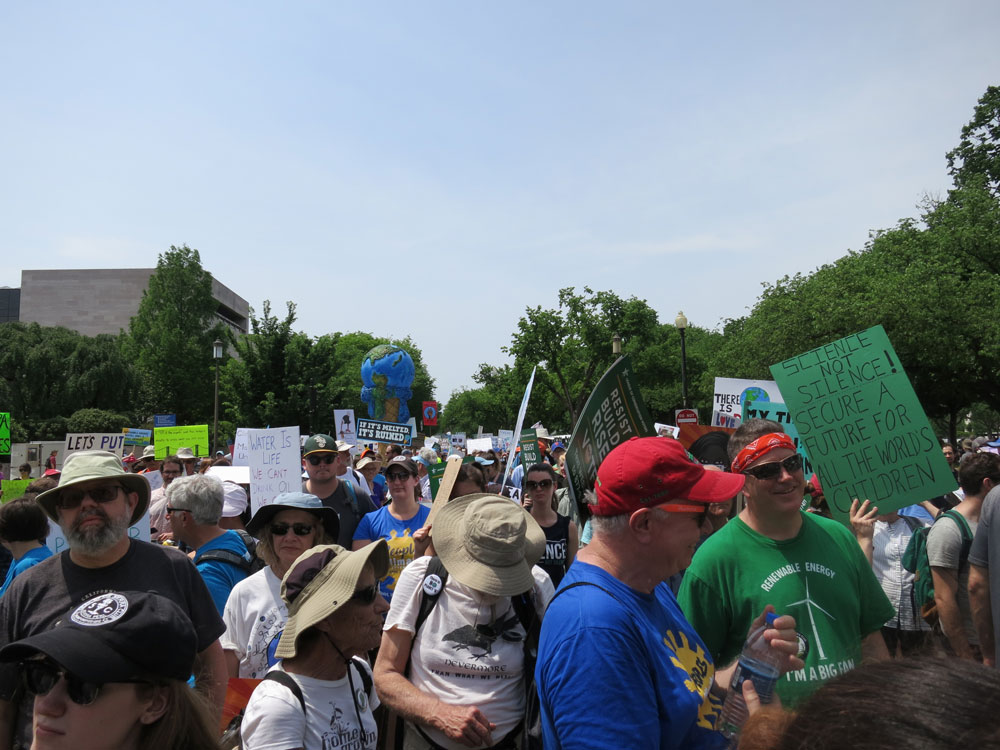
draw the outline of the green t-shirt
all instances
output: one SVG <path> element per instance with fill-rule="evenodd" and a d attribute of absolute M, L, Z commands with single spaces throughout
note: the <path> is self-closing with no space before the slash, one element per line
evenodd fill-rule
<path fill-rule="evenodd" d="M 734 519 L 709 538 L 698 550 L 684 576 L 678 598 L 683 611 L 705 643 L 717 665 L 728 665 L 738 657 L 752 621 L 771 603 L 779 614 L 789 614 L 796 618 L 797 630 L 809 643 L 804 669 L 784 675 L 776 687 L 785 707 L 792 707 L 815 691 L 826 680 L 860 664 L 862 637 L 878 629 L 895 613 L 852 534 L 840 523 L 804 512 L 801 532 L 791 540 L 774 541 L 752 530 L 741 519 Z"/>

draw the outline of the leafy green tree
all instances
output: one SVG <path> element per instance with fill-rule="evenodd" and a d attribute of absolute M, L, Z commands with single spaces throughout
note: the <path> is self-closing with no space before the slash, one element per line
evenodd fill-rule
<path fill-rule="evenodd" d="M 131 421 L 128 416 L 106 410 L 89 408 L 76 411 L 66 420 L 66 431 L 72 433 L 116 433 L 129 426 Z"/>
<path fill-rule="evenodd" d="M 202 268 L 198 251 L 185 246 L 173 247 L 159 256 L 157 266 L 144 293 L 136 316 L 131 319 L 128 335 L 124 340 L 124 349 L 143 378 L 145 387 L 140 395 L 142 406 L 149 413 L 156 411 L 177 414 L 178 424 L 196 424 L 211 419 L 214 393 L 212 346 L 215 339 L 230 340 L 227 327 L 216 318 L 217 305 L 212 293 L 212 276 Z"/>
<path fill-rule="evenodd" d="M 948 171 L 957 187 L 965 187 L 976 177 L 985 178 L 984 187 L 995 198 L 1000 198 L 1000 86 L 989 86 L 976 106 L 972 120 L 962 128 L 960 144 L 947 154 Z"/>

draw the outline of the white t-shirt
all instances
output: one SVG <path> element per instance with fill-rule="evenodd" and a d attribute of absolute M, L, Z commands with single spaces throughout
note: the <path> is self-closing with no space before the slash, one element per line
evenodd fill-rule
<path fill-rule="evenodd" d="M 245 750 L 288 750 L 292 748 L 305 748 L 309 750 L 366 750 L 376 748 L 377 727 L 372 711 L 380 705 L 373 688 L 367 695 L 358 670 L 364 669 L 371 675 L 370 667 L 352 661 L 354 700 L 351 694 L 351 682 L 346 675 L 338 680 L 324 680 L 298 675 L 291 675 L 302 691 L 306 709 L 304 715 L 300 702 L 289 689 L 272 680 L 264 680 L 255 689 L 248 703 L 241 726 L 241 735 Z M 363 727 L 357 726 L 359 712 Z"/>
<path fill-rule="evenodd" d="M 499 741 L 521 721 L 524 712 L 522 679 L 524 630 L 518 620 L 508 597 L 498 597 L 479 593 L 461 584 L 451 574 L 436 604 L 414 640 L 410 666 L 410 679 L 414 686 L 450 705 L 478 707 L 489 721 L 498 725 L 492 734 L 494 742 Z M 397 628 L 412 634 L 422 598 L 422 588 L 430 557 L 420 557 L 409 564 L 400 575 L 394 591 L 392 604 L 386 620 L 385 629 Z M 533 596 L 536 609 L 541 615 L 555 592 L 550 577 L 536 565 L 532 570 L 535 581 Z M 421 727 L 434 742 L 450 750 L 468 747 L 451 741 L 442 733 L 429 727 Z M 477 630 L 476 625 L 492 626 L 499 634 L 492 637 Z"/>
<path fill-rule="evenodd" d="M 268 566 L 236 584 L 228 597 L 223 616 L 226 629 L 220 640 L 223 649 L 235 652 L 240 661 L 239 677 L 261 679 L 277 661 L 274 652 L 288 616 L 287 606 L 280 596 L 280 580 Z"/>

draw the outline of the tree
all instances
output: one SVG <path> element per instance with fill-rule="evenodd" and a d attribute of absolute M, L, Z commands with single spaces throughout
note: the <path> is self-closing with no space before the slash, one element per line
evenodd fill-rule
<path fill-rule="evenodd" d="M 178 424 L 200 423 L 211 419 L 214 394 L 212 344 L 216 339 L 231 340 L 227 327 L 216 318 L 217 305 L 212 293 L 212 276 L 202 268 L 198 251 L 185 246 L 173 247 L 159 256 L 157 266 L 144 293 L 136 316 L 131 319 L 128 336 L 123 340 L 124 348 L 145 381 L 141 398 L 143 409 L 177 414 Z"/>
<path fill-rule="evenodd" d="M 89 408 L 76 411 L 66 420 L 66 431 L 70 433 L 114 433 L 121 432 L 123 428 L 130 426 L 131 421 L 128 416 L 106 410 Z"/>
<path fill-rule="evenodd" d="M 1000 198 L 1000 86 L 989 86 L 975 108 L 972 120 L 962 128 L 960 144 L 947 154 L 948 171 L 956 186 L 960 188 L 968 185 L 970 181 L 978 176 L 985 179 L 984 187 L 995 198 Z"/>

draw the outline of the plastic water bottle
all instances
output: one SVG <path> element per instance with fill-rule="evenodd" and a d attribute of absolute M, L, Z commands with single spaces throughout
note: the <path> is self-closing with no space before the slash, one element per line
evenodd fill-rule
<path fill-rule="evenodd" d="M 763 704 L 771 703 L 774 689 L 780 675 L 780 661 L 782 657 L 771 649 L 763 636 L 765 630 L 773 627 L 773 622 L 779 615 L 768 612 L 765 624 L 750 633 L 739 657 L 738 664 L 718 721 L 718 729 L 729 742 L 729 748 L 736 748 L 740 731 L 748 716 L 748 711 L 742 693 L 742 685 L 747 679 L 751 680 Z"/>

